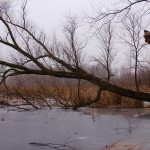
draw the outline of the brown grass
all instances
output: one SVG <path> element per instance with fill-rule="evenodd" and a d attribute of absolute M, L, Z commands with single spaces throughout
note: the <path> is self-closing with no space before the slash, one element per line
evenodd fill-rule
<path fill-rule="evenodd" d="M 39 104 L 42 104 L 44 98 L 47 98 L 55 100 L 56 102 L 65 106 L 73 106 L 81 102 L 85 102 L 90 101 L 96 97 L 97 89 L 97 87 L 93 86 L 84 86 L 80 87 L 80 98 L 78 95 L 78 89 L 77 87 L 69 86 L 64 86 L 66 87 L 60 86 L 49 86 L 51 87 L 45 86 L 47 87 L 32 86 L 28 87 L 23 86 L 19 87 L 9 87 L 9 94 L 5 95 L 4 97 L 10 100 L 13 100 L 13 98 L 20 100 L 20 94 L 24 95 L 25 97 L 29 97 L 33 100 L 38 101 Z M 102 96 L 100 101 L 95 104 L 91 105 L 94 107 L 105 107 L 109 108 L 110 107 L 114 107 L 119 106 L 124 108 L 139 107 L 143 107 L 143 102 L 138 101 L 124 97 L 119 96 L 115 94 L 105 91 L 103 91 Z M 149 90 L 149 88 L 144 86 L 143 86 L 142 91 L 148 92 Z"/>

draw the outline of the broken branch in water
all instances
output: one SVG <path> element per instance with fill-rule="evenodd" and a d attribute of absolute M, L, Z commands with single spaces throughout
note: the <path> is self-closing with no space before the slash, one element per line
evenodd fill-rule
<path fill-rule="evenodd" d="M 60 144 L 48 143 L 42 143 L 34 142 L 28 143 L 31 145 L 35 146 L 39 146 L 43 147 L 41 146 L 45 147 L 49 147 L 57 150 L 61 150 L 63 147 L 63 149 L 66 148 L 68 150 L 75 150 L 77 149 L 67 144 L 73 143 L 71 142 L 73 141 L 68 141 L 69 138 L 68 137 L 64 144 Z"/>

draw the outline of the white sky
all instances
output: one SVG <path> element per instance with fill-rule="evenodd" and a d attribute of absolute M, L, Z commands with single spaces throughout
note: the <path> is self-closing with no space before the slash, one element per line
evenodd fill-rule
<path fill-rule="evenodd" d="M 83 11 L 85 12 L 91 9 L 91 2 L 92 4 L 94 0 L 28 0 L 28 15 L 36 24 L 45 29 L 48 31 L 50 31 L 54 30 L 60 26 L 61 22 L 62 21 L 63 21 L 67 13 L 74 13 L 79 14 L 83 12 Z"/>
<path fill-rule="evenodd" d="M 101 0 L 28 0 L 27 11 L 28 18 L 39 27 L 43 30 L 49 35 L 53 34 L 53 31 L 57 31 L 62 29 L 63 26 L 62 25 L 63 21 L 65 21 L 65 17 L 68 13 L 73 14 L 81 15 L 81 16 L 85 13 L 89 14 L 90 13 L 92 12 L 92 5 L 98 4 L 96 2 L 96 1 L 98 2 Z M 91 41 L 89 45 L 88 50 L 88 54 L 90 55 L 94 53 L 94 55 L 97 51 L 95 47 L 98 47 Z M 93 44 L 95 46 L 93 49 Z M 100 1 L 104 2 L 102 0 Z M 92 45 L 91 43 L 92 42 Z M 92 51 L 91 49 L 92 48 Z"/>

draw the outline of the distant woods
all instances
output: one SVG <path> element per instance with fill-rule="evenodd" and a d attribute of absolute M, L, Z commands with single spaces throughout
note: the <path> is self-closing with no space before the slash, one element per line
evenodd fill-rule
<path fill-rule="evenodd" d="M 98 50 L 98 55 L 95 57 L 88 57 L 85 53 L 89 41 L 84 36 L 82 37 L 85 28 L 82 20 L 76 15 L 71 15 L 66 17 L 66 21 L 62 26 L 62 38 L 56 34 L 53 36 L 49 37 L 41 30 L 29 22 L 26 13 L 27 0 L 22 5 L 20 15 L 16 14 L 12 10 L 10 1 L 2 1 L 0 4 L 1 13 L 0 17 L 1 27 L 0 40 L 1 52 L 4 56 L 0 57 L 1 96 L 3 101 L 7 101 L 11 106 L 26 105 L 30 105 L 36 109 L 42 108 L 48 106 L 50 109 L 54 106 L 60 106 L 66 108 L 72 108 L 76 109 L 79 107 L 89 106 L 98 107 L 109 107 L 113 106 L 126 107 L 143 107 L 143 101 L 147 101 L 150 102 L 150 96 L 149 92 L 150 86 L 149 72 L 150 70 L 149 66 L 150 62 L 149 60 L 150 52 L 147 50 L 149 45 L 144 42 L 143 33 L 149 22 L 142 21 L 146 12 L 144 8 L 137 14 L 131 11 L 133 6 L 146 1 L 138 1 L 134 3 L 127 1 L 127 7 L 120 7 L 111 11 L 103 12 L 99 11 L 97 17 L 89 17 L 89 24 L 93 27 L 91 31 L 97 42 Z M 125 65 L 119 68 L 116 68 L 117 64 L 121 60 L 116 49 L 121 45 L 121 50 L 127 49 Z M 118 22 L 114 19 L 118 16 Z M 120 27 L 118 30 L 115 26 Z M 122 2 L 120 1 L 120 6 Z"/>

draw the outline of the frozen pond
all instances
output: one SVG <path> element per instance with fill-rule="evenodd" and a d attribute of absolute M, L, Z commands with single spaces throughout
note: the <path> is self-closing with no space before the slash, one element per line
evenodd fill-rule
<path fill-rule="evenodd" d="M 106 145 L 110 145 L 124 139 L 146 138 L 150 136 L 150 115 L 144 116 L 144 114 L 150 113 L 150 109 L 127 109 L 123 110 L 103 109 L 98 109 L 84 108 L 77 111 L 54 108 L 51 110 L 49 110 L 23 111 L 25 112 L 12 111 L 8 109 L 0 108 L 0 150 L 53 150 L 53 148 L 49 147 L 30 144 L 28 143 L 46 143 L 61 144 L 65 144 L 65 142 L 70 146 L 75 148 L 78 150 L 103 150 Z M 70 149 L 66 147 L 65 150 Z"/>

